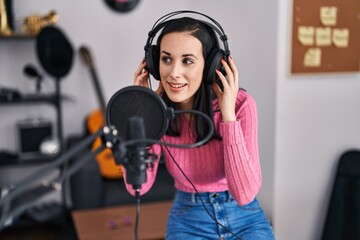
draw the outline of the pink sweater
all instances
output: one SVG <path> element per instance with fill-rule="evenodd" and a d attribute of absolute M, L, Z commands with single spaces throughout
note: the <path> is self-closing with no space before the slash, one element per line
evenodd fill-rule
<path fill-rule="evenodd" d="M 256 104 L 254 100 L 247 92 L 240 90 L 237 97 L 236 108 L 237 121 L 233 122 L 222 122 L 221 111 L 214 111 L 214 118 L 215 126 L 224 140 L 221 141 L 217 140 L 213 140 L 202 146 L 190 149 L 184 149 L 168 147 L 175 160 L 195 186 L 199 192 L 213 192 L 229 190 L 239 204 L 244 205 L 250 203 L 255 197 L 260 189 L 262 180 L 261 173 L 258 150 L 258 126 Z M 191 185 L 186 179 L 175 164 L 167 151 L 163 146 L 153 144 L 152 148 L 154 153 L 159 154 L 163 150 L 165 157 L 165 162 L 168 170 L 175 180 L 175 187 L 181 191 L 190 192 L 195 192 Z M 183 144 L 194 143 L 194 141 L 189 133 L 191 126 L 191 122 L 183 117 L 181 137 L 173 137 L 165 135 L 162 140 L 168 143 Z M 158 164 L 157 160 L 153 168 L 148 168 L 147 173 L 147 182 L 143 184 L 141 189 L 140 194 L 146 193 L 151 187 L 155 180 Z M 128 190 L 131 194 L 135 194 L 131 185 L 126 184 Z M 217 99 L 213 101 L 214 109 L 219 109 Z"/>

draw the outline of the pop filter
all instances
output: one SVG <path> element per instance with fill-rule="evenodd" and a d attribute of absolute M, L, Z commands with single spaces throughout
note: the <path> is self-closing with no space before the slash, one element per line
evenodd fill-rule
<path fill-rule="evenodd" d="M 52 76 L 58 79 L 68 74 L 71 68 L 73 60 L 73 48 L 71 44 L 61 30 L 53 26 L 48 26 L 43 28 L 37 36 L 36 47 L 38 57 L 41 64 L 46 71 Z"/>
<path fill-rule="evenodd" d="M 171 115 L 170 111 L 166 107 L 166 105 L 159 95 L 152 90 L 148 88 L 140 86 L 129 86 L 121 89 L 112 96 L 109 101 L 106 110 L 106 122 L 108 126 L 114 126 L 118 132 L 118 136 L 127 141 L 127 124 L 130 117 L 140 117 L 144 119 L 145 135 L 145 139 L 160 140 L 165 133 L 168 127 L 169 117 Z"/>

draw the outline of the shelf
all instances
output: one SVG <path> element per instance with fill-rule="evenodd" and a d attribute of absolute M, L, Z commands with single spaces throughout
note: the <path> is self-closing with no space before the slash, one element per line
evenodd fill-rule
<path fill-rule="evenodd" d="M 25 104 L 42 103 L 46 103 L 57 104 L 57 99 L 55 94 L 52 94 L 48 95 L 23 95 L 20 97 L 16 97 L 10 100 L 5 99 L 1 99 L 0 101 L 0 105 L 19 104 Z M 71 99 L 67 96 L 63 95 L 61 96 L 61 100 L 69 100 Z"/>
<path fill-rule="evenodd" d="M 36 157 L 23 159 L 22 158 L 4 159 L 0 159 L 0 165 L 1 167 L 6 166 L 18 165 L 21 164 L 21 165 L 26 164 L 39 164 L 50 163 L 58 157 L 59 157 L 59 153 L 58 155 L 52 156 L 45 156 L 47 155 L 40 156 L 40 155 Z"/>
<path fill-rule="evenodd" d="M 0 35 L 0 40 L 29 40 L 37 38 L 35 37 L 37 36 L 22 34 L 16 34 L 8 36 L 4 35 Z"/>

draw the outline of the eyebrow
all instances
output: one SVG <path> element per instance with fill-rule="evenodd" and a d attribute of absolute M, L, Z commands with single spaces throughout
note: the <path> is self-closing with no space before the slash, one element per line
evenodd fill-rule
<path fill-rule="evenodd" d="M 185 54 L 181 55 L 184 57 L 188 57 L 191 56 L 197 58 L 195 59 L 199 59 L 193 54 Z M 161 52 L 169 56 L 170 56 L 172 55 L 168 52 L 164 51 Z"/>

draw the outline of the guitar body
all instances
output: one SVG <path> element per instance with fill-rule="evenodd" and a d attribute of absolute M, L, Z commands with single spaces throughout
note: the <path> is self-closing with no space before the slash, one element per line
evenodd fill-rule
<path fill-rule="evenodd" d="M 102 127 L 105 125 L 105 120 L 102 112 L 100 109 L 95 111 L 88 115 L 86 123 L 86 126 L 89 133 L 92 134 L 96 132 Z"/>
<path fill-rule="evenodd" d="M 111 149 L 106 148 L 101 152 L 97 155 L 96 159 L 98 163 L 101 175 L 106 178 L 113 179 L 117 179 L 122 178 L 123 174 L 123 170 L 121 165 L 116 165 Z M 101 110 L 98 110 L 91 113 L 87 118 L 86 124 L 88 130 L 90 134 L 94 133 L 104 126 L 105 122 L 104 116 Z M 101 138 L 97 138 L 94 142 L 92 146 L 92 150 L 96 149 L 103 144 Z"/>
<path fill-rule="evenodd" d="M 95 133 L 105 125 L 105 116 L 104 118 L 105 103 L 100 87 L 95 69 L 93 65 L 91 56 L 89 50 L 85 47 L 80 47 L 80 54 L 84 61 L 87 66 L 89 67 L 99 100 L 102 108 L 93 112 L 87 117 L 86 125 L 89 135 Z M 98 163 L 101 175 L 105 178 L 114 179 L 118 179 L 123 177 L 123 172 L 122 165 L 117 165 L 114 158 L 111 149 L 106 148 L 96 156 L 97 163 Z M 99 136 L 94 142 L 92 146 L 92 150 L 96 149 L 103 144 L 102 140 Z"/>

